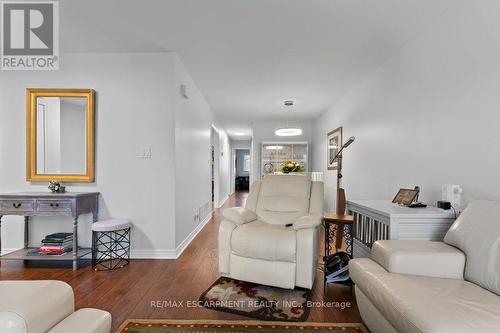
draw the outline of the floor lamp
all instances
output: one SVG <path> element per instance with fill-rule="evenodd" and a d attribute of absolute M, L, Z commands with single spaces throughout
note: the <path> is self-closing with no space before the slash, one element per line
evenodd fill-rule
<path fill-rule="evenodd" d="M 352 216 L 345 216 L 346 205 L 346 201 L 345 190 L 341 188 L 342 184 L 342 151 L 354 142 L 355 138 L 354 136 L 351 136 L 346 143 L 342 146 L 333 159 L 331 159 L 330 164 L 333 164 L 337 159 L 337 204 L 336 211 L 337 215 L 334 220 L 339 223 L 353 223 Z M 336 238 L 335 243 L 337 250 L 341 250 L 344 233 L 343 229 L 336 231 Z"/>
<path fill-rule="evenodd" d="M 353 143 L 356 137 L 351 136 L 345 144 L 343 144 L 341 148 L 333 158 L 331 159 L 330 164 L 333 164 L 337 159 L 337 214 L 345 214 L 345 192 L 342 187 L 342 176 L 343 178 L 342 171 L 342 151 Z"/>

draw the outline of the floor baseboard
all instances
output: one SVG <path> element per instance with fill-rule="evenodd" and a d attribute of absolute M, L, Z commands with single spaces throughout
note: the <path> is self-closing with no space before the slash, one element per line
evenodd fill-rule
<path fill-rule="evenodd" d="M 222 200 L 221 199 L 217 207 L 215 208 L 221 208 L 229 198 L 229 195 L 225 196 Z"/>
<path fill-rule="evenodd" d="M 176 249 L 175 251 L 176 253 L 176 258 L 180 257 L 180 256 L 187 247 L 208 222 L 211 221 L 212 217 L 212 213 L 209 213 L 202 222 L 198 224 L 196 228 L 192 231 Z"/>
<path fill-rule="evenodd" d="M 186 237 L 176 249 L 131 249 L 131 259 L 177 259 L 203 228 L 212 218 L 212 213 L 206 216 L 204 220 L 196 226 L 194 230 Z"/>

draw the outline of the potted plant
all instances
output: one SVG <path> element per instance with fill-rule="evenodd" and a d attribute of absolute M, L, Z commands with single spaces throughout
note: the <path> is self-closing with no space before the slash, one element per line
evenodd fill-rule
<path fill-rule="evenodd" d="M 281 164 L 281 170 L 283 173 L 298 172 L 304 172 L 304 166 L 299 164 L 299 163 L 292 161 L 286 161 Z"/>

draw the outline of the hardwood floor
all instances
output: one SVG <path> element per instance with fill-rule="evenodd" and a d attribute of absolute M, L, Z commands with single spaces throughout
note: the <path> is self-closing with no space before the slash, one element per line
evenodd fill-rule
<path fill-rule="evenodd" d="M 110 311 L 113 317 L 113 331 L 127 318 L 142 319 L 218 319 L 235 320 L 242 319 L 249 320 L 249 318 L 202 308 L 186 307 L 186 301 L 195 301 L 218 278 L 217 247 L 217 233 L 221 217 L 220 210 L 216 209 L 213 218 L 197 236 L 178 260 L 132 260 L 130 265 L 125 268 L 108 272 L 95 272 L 88 266 L 73 272 L 69 266 L 61 267 L 34 267 L 30 264 L 25 266 L 22 262 L 2 262 L 0 269 L 0 280 L 34 280 L 53 279 L 65 281 L 73 287 L 75 295 L 77 308 L 94 307 Z M 323 290 L 322 273 L 319 269 L 313 291 L 313 301 L 342 302 L 351 302 L 351 307 L 341 308 L 320 306 L 312 309 L 309 321 L 326 322 L 361 322 L 354 296 L 349 287 L 331 284 L 325 294 Z M 230 197 L 223 207 L 244 206 L 248 193 L 238 192 Z M 153 301 L 184 301 L 183 306 L 166 308 L 156 308 L 151 305 Z"/>

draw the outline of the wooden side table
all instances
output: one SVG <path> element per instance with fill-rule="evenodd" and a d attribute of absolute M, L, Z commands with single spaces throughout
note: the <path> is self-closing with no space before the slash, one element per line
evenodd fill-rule
<path fill-rule="evenodd" d="M 329 214 L 323 217 L 323 224 L 325 233 L 324 240 L 324 256 L 323 258 L 324 262 L 329 255 L 333 253 L 334 248 L 336 253 L 342 246 L 342 241 L 345 241 L 345 252 L 349 254 L 352 259 L 353 257 L 353 240 L 354 232 L 353 228 L 354 224 L 354 219 L 352 215 Z M 341 284 L 351 285 L 351 281 L 350 280 L 343 282 L 335 282 Z M 326 274 L 324 274 L 324 285 L 326 288 Z"/>

